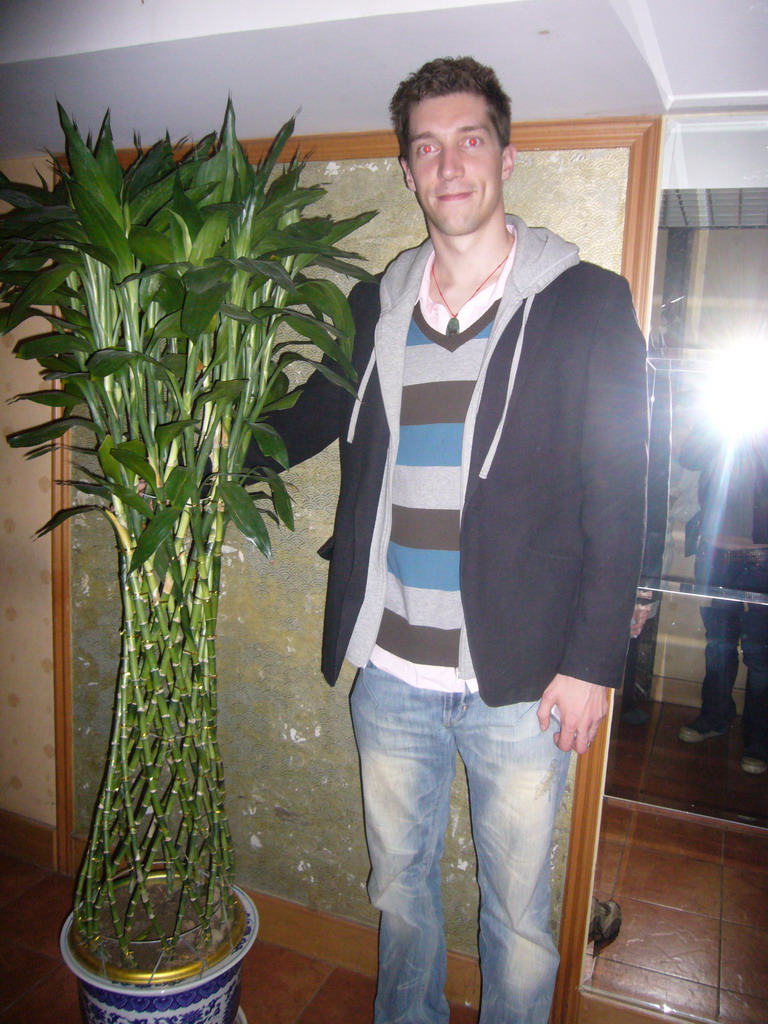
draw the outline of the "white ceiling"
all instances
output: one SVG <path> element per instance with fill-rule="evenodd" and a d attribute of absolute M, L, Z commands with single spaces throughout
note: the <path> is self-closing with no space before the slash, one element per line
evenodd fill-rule
<path fill-rule="evenodd" d="M 84 131 L 96 131 L 108 107 L 118 146 L 130 146 L 135 130 L 147 145 L 168 131 L 173 139 L 198 137 L 220 126 L 228 94 L 233 96 L 241 138 L 270 136 L 300 107 L 296 133 L 347 132 L 388 128 L 387 102 L 400 79 L 434 56 L 470 54 L 495 67 L 512 98 L 515 120 L 544 120 L 707 111 L 768 109 L 768 0 L 511 0 L 481 3 L 476 0 L 95 0 L 0 0 L 0 158 L 12 158 L 62 148 L 55 104 L 57 98 Z"/>

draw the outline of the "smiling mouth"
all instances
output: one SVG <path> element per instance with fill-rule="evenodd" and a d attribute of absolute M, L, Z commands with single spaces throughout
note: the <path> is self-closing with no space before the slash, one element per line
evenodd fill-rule
<path fill-rule="evenodd" d="M 451 193 L 443 193 L 436 196 L 437 201 L 448 202 L 459 201 L 468 198 L 472 195 L 472 191 L 461 191 L 463 192 Z"/>

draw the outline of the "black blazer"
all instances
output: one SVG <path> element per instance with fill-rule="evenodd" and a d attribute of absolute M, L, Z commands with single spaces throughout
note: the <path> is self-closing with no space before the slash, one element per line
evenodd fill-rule
<path fill-rule="evenodd" d="M 522 319 L 522 310 L 511 320 L 494 352 L 478 413 L 461 532 L 461 589 L 469 646 L 482 698 L 491 706 L 538 699 L 557 672 L 613 687 L 620 682 L 643 546 L 647 449 L 646 349 L 633 312 L 628 286 L 622 278 L 586 262 L 566 270 L 532 301 L 517 378 L 494 461 L 485 480 L 478 476 L 503 410 L 510 366 Z M 292 462 L 302 461 L 340 437 L 341 483 L 328 584 L 322 658 L 322 672 L 332 685 L 338 676 L 364 595 L 370 548 L 389 439 L 375 368 L 361 403 L 353 441 L 344 439 L 355 399 L 315 373 L 296 406 L 273 420 L 287 443 Z M 378 285 L 361 283 L 349 295 L 357 328 L 353 362 L 361 376 L 368 363 L 379 313 Z"/>

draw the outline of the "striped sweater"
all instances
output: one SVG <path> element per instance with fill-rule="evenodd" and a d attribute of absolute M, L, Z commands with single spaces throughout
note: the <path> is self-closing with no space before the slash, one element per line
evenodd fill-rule
<path fill-rule="evenodd" d="M 387 553 L 387 578 L 385 606 L 377 641 L 380 647 L 402 659 L 418 664 L 457 667 L 463 617 L 459 578 L 459 539 L 461 496 L 461 455 L 465 419 L 498 306 L 497 301 L 476 323 L 457 335 L 444 335 L 428 326 L 417 303 L 407 337 L 399 440 L 392 492 L 392 524 Z"/>

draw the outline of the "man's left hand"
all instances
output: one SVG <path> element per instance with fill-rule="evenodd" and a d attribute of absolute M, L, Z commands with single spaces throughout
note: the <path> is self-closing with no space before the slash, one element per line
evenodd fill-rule
<path fill-rule="evenodd" d="M 563 752 L 573 750 L 579 754 L 584 754 L 594 740 L 599 724 L 607 713 L 608 705 L 605 687 L 574 677 L 557 674 L 542 695 L 537 715 L 542 731 L 548 730 L 553 707 L 557 707 L 560 720 L 560 731 L 554 734 L 554 742 Z"/>

